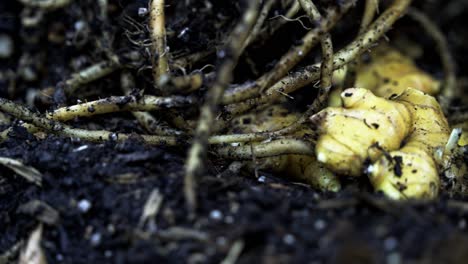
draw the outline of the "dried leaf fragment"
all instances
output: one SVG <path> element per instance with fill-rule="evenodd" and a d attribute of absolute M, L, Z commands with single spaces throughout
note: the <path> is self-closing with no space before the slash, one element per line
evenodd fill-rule
<path fill-rule="evenodd" d="M 30 182 L 31 182 L 39 186 L 41 186 L 42 182 L 42 175 L 38 170 L 33 167 L 24 165 L 23 163 L 17 160 L 5 157 L 0 157 L 0 164 L 5 166 L 9 168 L 19 175 L 23 177 Z"/>
<path fill-rule="evenodd" d="M 42 201 L 38 200 L 31 200 L 19 206 L 16 213 L 21 213 L 30 215 L 43 223 L 51 225 L 56 225 L 59 221 L 60 217 L 58 211 L 46 203 Z"/>
<path fill-rule="evenodd" d="M 47 261 L 45 255 L 41 246 L 42 230 L 42 225 L 39 225 L 30 235 L 26 246 L 20 255 L 18 263 L 21 264 L 47 264 Z"/>

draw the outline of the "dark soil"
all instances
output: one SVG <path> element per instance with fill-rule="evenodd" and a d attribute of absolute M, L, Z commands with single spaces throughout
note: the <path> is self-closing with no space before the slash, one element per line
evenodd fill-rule
<path fill-rule="evenodd" d="M 145 145 L 136 138 L 120 143 L 111 141 L 99 144 L 52 136 L 37 138 L 17 126 L 7 140 L 0 144 L 0 156 L 18 159 L 42 172 L 44 176 L 42 186 L 34 185 L 5 167 L 0 166 L 0 255 L 25 239 L 40 222 L 44 224 L 43 248 L 49 263 L 219 263 L 238 247 L 242 248 L 237 263 L 466 263 L 468 256 L 468 196 L 462 193 L 452 193 L 449 185 L 440 199 L 430 202 L 415 202 L 395 203 L 372 191 L 365 179 L 357 180 L 345 179 L 344 189 L 337 193 L 324 193 L 303 184 L 261 171 L 258 179 L 250 172 L 228 170 L 229 163 L 212 157 L 209 164 L 209 173 L 199 182 L 198 199 L 199 206 L 194 216 L 187 209 L 182 190 L 186 148 L 153 147 Z M 123 29 L 130 27 L 122 17 L 126 13 L 142 24 L 146 19 L 138 16 L 138 8 L 148 6 L 145 0 L 110 1 L 110 23 L 101 23 L 95 1 L 76 1 L 67 8 L 54 11 L 37 27 L 26 29 L 21 26 L 20 15 L 23 9 L 18 1 L 0 1 L 0 33 L 10 34 L 15 42 L 15 53 L 7 59 L 0 59 L 0 95 L 26 104 L 28 91 L 57 85 L 74 71 L 74 64 L 89 65 L 105 58 L 105 48 L 96 50 L 95 43 L 105 29 L 117 39 L 109 44 L 118 54 L 137 49 L 142 56 L 139 64 L 128 70 L 137 77 L 137 86 L 144 88 L 151 85 L 151 73 L 143 67 L 150 65 L 145 49 L 130 43 L 123 35 Z M 224 38 L 240 15 L 244 5 L 242 1 L 168 1 L 168 33 L 176 34 L 185 28 L 191 29 L 177 41 L 169 37 L 170 51 L 183 55 L 210 48 Z M 468 32 L 464 22 L 468 7 L 463 0 L 453 1 L 416 1 L 418 6 L 433 18 L 447 35 L 458 64 L 458 77 L 467 78 Z M 299 24 L 290 23 L 273 37 L 272 43 L 258 43 L 247 49 L 247 54 L 258 63 L 257 70 L 263 73 L 304 31 Z M 113 114 L 91 119 L 74 120 L 74 125 L 96 129 L 103 128 L 120 132 L 144 132 L 128 114 Z M 413 32 L 420 30 L 409 18 L 404 18 L 388 36 L 405 35 L 420 44 L 427 55 L 434 51 L 430 38 Z M 89 100 L 114 94 L 120 75 L 113 74 L 88 86 L 83 92 Z M 28 64 L 37 78 L 15 77 L 14 90 L 6 73 L 18 71 L 20 57 L 27 52 L 39 61 Z M 164 199 L 156 217 L 142 224 L 141 218 L 145 202 L 155 189 Z M 359 26 L 355 19 L 361 9 L 357 8 L 344 18 L 349 21 L 335 30 L 338 47 L 350 39 L 342 32 L 354 32 Z M 42 201 L 59 214 L 58 220 L 44 217 L 45 209 L 25 210 L 23 205 L 35 200 Z M 73 25 L 80 19 L 93 22 L 85 40 L 77 44 Z M 246 57 L 241 58 L 235 81 L 240 82 L 255 77 Z M 441 78 L 441 68 L 437 56 L 423 56 L 418 63 Z M 37 99 L 32 103 L 39 110 L 52 109 L 57 102 Z M 50 43 L 50 31 L 64 35 L 64 42 Z M 193 12 L 189 10 L 202 10 L 207 2 L 213 5 L 210 12 Z M 148 39 L 147 31 L 133 37 L 134 41 Z M 318 1 L 323 9 L 333 1 Z M 213 56 L 201 62 L 201 66 L 213 60 Z M 317 54 L 311 54 L 308 62 L 313 61 Z M 68 102 L 76 102 L 74 98 L 67 98 Z"/>

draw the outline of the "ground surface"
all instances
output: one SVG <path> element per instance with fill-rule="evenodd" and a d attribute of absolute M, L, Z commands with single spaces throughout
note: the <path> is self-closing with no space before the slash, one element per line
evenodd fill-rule
<path fill-rule="evenodd" d="M 123 143 L 110 142 L 99 144 L 50 136 L 40 140 L 17 126 L 5 142 L 0 144 L 0 156 L 18 159 L 42 172 L 44 176 L 42 187 L 32 184 L 5 167 L 0 167 L 0 253 L 9 250 L 29 235 L 39 222 L 44 222 L 43 248 L 50 263 L 219 263 L 240 248 L 239 263 L 465 263 L 468 258 L 468 196 L 443 194 L 441 198 L 432 202 L 393 203 L 372 192 L 365 180 L 347 180 L 344 190 L 334 194 L 320 192 L 302 184 L 289 181 L 262 171 L 256 179 L 252 173 L 233 173 L 226 169 L 226 164 L 215 158 L 211 160 L 209 174 L 200 181 L 197 215 L 190 215 L 185 204 L 182 189 L 185 148 L 148 147 L 135 138 Z M 96 11 L 92 1 L 77 1 L 65 11 L 58 10 L 30 34 L 22 28 L 18 17 L 23 7 L 14 1 L 1 1 L 0 6 L 0 29 L 12 36 L 17 44 L 13 56 L 1 62 L 0 92 L 2 96 L 25 103 L 28 89 L 53 86 L 72 72 L 71 62 L 89 64 L 100 51 L 90 50 L 93 40 L 78 45 L 49 44 L 51 27 L 64 28 L 65 32 L 81 17 L 92 20 Z M 218 37 L 215 29 L 202 21 L 211 19 L 229 25 L 239 13 L 234 4 L 216 4 L 210 15 L 187 12 L 181 2 L 171 5 L 168 12 L 174 16 L 169 21 L 173 32 L 180 32 L 188 22 L 190 26 L 190 35 L 171 46 L 172 51 L 187 48 L 187 53 L 205 49 Z M 452 5 L 432 1 L 423 7 L 446 32 L 459 65 L 459 76 L 466 77 L 467 34 L 463 21 L 468 9 L 466 5 L 451 1 Z M 143 132 L 129 115 L 111 115 L 91 120 L 78 120 L 74 125 L 124 132 Z M 31 66 L 38 76 L 34 81 L 17 76 L 14 92 L 4 73 L 17 70 L 19 57 L 27 51 L 45 62 Z M 127 27 L 122 18 L 123 11 L 135 15 L 139 7 L 146 6 L 146 1 L 118 1 L 111 10 L 113 25 L 109 30 L 118 36 L 123 35 L 121 27 Z M 150 194 L 157 189 L 162 199 L 162 205 L 154 219 L 141 223 L 143 208 Z M 89 93 L 90 98 L 112 94 L 119 75 L 112 76 L 92 84 Z M 60 216 L 52 221 L 44 215 L 45 209 L 26 210 L 24 205 L 37 199 L 50 206 Z M 422 66 L 440 76 L 437 56 L 426 56 L 421 59 Z M 272 54 L 281 54 L 291 43 L 277 43 Z M 408 19 L 400 22 L 409 33 L 418 30 Z M 144 72 L 137 80 L 138 85 L 147 85 L 151 75 Z M 416 40 L 423 40 L 423 49 L 431 49 L 430 41 L 423 36 L 416 36 Z M 27 43 L 23 34 L 39 35 L 37 42 Z M 124 50 L 134 47 L 123 41 L 113 48 Z M 205 1 L 185 1 L 193 7 L 202 8 Z M 254 77 L 242 75 L 243 70 L 238 70 L 237 81 Z M 36 102 L 36 107 L 41 110 L 50 106 L 43 102 Z M 258 65 L 260 72 L 271 67 L 265 62 Z M 301 34 L 301 29 L 295 28 L 290 34 Z M 134 39 L 148 38 L 142 33 Z M 336 31 L 346 31 L 345 25 Z M 92 30 L 90 35 L 100 35 Z M 240 65 L 248 65 L 245 59 Z"/>

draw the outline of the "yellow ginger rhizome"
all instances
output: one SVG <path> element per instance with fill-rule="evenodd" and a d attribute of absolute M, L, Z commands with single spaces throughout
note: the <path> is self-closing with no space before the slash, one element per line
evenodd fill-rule
<path fill-rule="evenodd" d="M 255 168 L 268 169 L 291 176 L 323 190 L 336 191 L 341 188 L 338 176 L 342 175 L 355 177 L 367 174 L 375 189 L 394 199 L 420 198 L 429 199 L 437 197 L 440 186 L 439 174 L 451 165 L 451 154 L 446 147 L 450 137 L 450 128 L 439 104 L 433 95 L 439 92 L 440 83 L 421 70 L 409 59 L 388 46 L 382 46 L 371 52 L 371 62 L 358 67 L 355 87 L 344 90 L 341 94 L 341 105 L 337 107 L 328 107 L 311 117 L 314 126 L 303 124 L 290 136 L 309 141 L 318 134 L 315 150 L 315 157 L 306 151 L 302 154 L 285 154 L 262 158 L 261 147 L 268 148 L 266 142 L 253 142 L 251 146 L 243 150 L 256 156 Z M 271 132 L 301 122 L 301 116 L 279 105 L 272 105 L 261 111 L 241 116 L 233 120 L 231 133 L 256 133 Z"/>
<path fill-rule="evenodd" d="M 384 53 L 381 49 L 375 53 L 371 63 L 360 67 L 354 88 L 346 89 L 341 94 L 343 107 L 328 107 L 310 118 L 316 124 L 320 134 L 315 149 L 317 159 L 333 172 L 342 175 L 357 176 L 368 174 L 370 180 L 375 189 L 394 199 L 419 198 L 435 198 L 438 194 L 440 184 L 439 173 L 449 162 L 450 156 L 442 151 L 450 137 L 450 128 L 438 102 L 432 95 L 439 91 L 439 83 L 426 73 L 417 68 L 411 61 L 392 49 Z"/>

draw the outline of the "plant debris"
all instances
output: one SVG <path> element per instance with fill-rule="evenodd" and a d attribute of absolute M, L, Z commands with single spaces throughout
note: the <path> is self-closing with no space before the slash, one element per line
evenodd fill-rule
<path fill-rule="evenodd" d="M 0 164 L 11 169 L 19 175 L 23 177 L 27 180 L 39 186 L 41 186 L 42 180 L 42 174 L 36 169 L 30 166 L 25 165 L 19 161 L 14 159 L 2 157 L 0 157 Z"/>
<path fill-rule="evenodd" d="M 468 158 L 465 129 L 467 121 L 466 95 L 468 42 L 464 21 L 468 6 L 461 0 L 442 1 L 376 0 L 351 1 L 267 0 L 262 1 L 162 0 L 46 0 L 1 1 L 0 4 L 0 146 L 0 263 L 146 263 L 150 262 L 219 263 L 303 263 L 464 263 L 467 258 L 468 175 L 463 174 Z M 290 170 L 305 172 L 307 164 L 301 157 L 313 158 L 323 116 L 312 125 L 309 118 L 328 106 L 340 106 L 339 93 L 360 80 L 359 70 L 369 66 L 378 48 L 386 45 L 400 51 L 413 64 L 405 69 L 422 69 L 442 90 L 436 96 L 453 132 L 442 144 L 430 147 L 431 158 L 439 164 L 440 194 L 436 199 L 396 202 L 375 191 L 363 169 L 355 172 L 363 177 L 352 178 L 332 174 L 321 165 L 311 167 L 315 174 L 330 173 L 340 188 L 327 188 L 293 175 Z M 390 165 L 387 169 L 401 180 L 409 177 L 407 159 L 377 144 L 371 144 Z M 385 131 L 384 121 L 365 118 L 361 124 L 370 130 Z M 389 87 L 394 87 L 400 76 L 373 76 Z M 293 166 L 279 165 L 285 156 L 300 160 Z M 404 135 L 394 146 L 397 150 L 412 140 Z M 367 168 L 374 162 L 367 154 L 358 165 Z M 411 187 L 405 182 L 392 186 L 402 192 Z M 391 92 L 389 100 L 397 100 L 399 94 Z M 269 111 L 275 105 L 282 111 Z M 423 126 L 419 133 L 428 135 Z"/>

